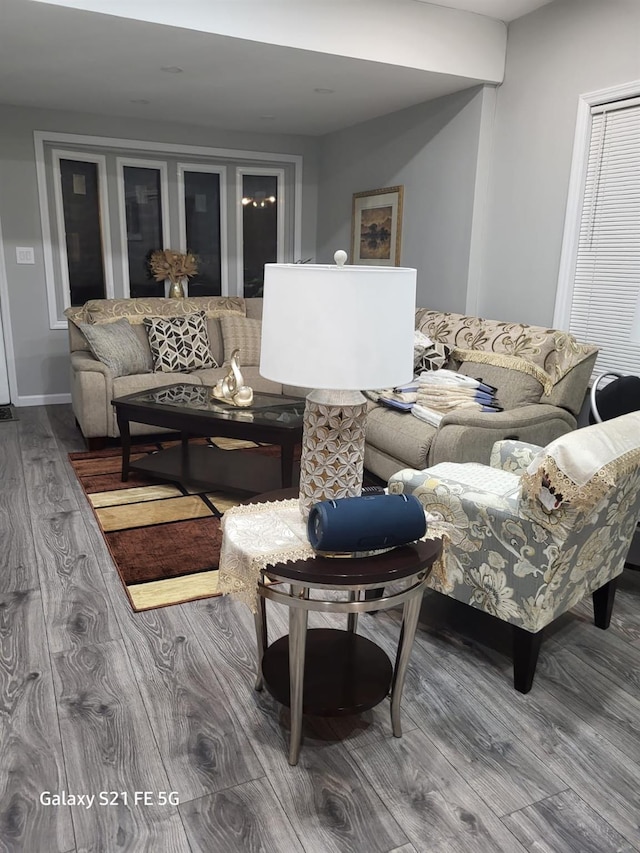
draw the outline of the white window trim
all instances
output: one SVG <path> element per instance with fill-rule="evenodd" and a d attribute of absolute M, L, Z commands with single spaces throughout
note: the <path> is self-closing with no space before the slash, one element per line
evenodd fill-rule
<path fill-rule="evenodd" d="M 182 252 L 187 252 L 186 227 L 186 210 L 184 176 L 185 172 L 218 174 L 220 178 L 220 225 L 221 261 L 221 296 L 229 296 L 228 271 L 228 256 L 224 249 L 228 244 L 227 239 L 228 235 L 227 224 L 227 199 L 226 176 L 227 171 L 226 166 L 208 165 L 178 162 L 177 167 L 177 181 L 179 196 L 178 208 L 179 222 L 179 247 Z"/>
<path fill-rule="evenodd" d="M 176 144 L 152 142 L 141 140 L 35 130 L 34 135 L 35 162 L 41 225 L 46 286 L 51 329 L 67 330 L 68 320 L 56 320 L 55 273 L 52 247 L 51 226 L 48 207 L 47 174 L 44 144 L 77 145 L 87 147 L 136 150 L 147 152 L 160 152 L 174 156 L 185 156 L 196 160 L 199 156 L 228 158 L 235 160 L 260 160 L 290 164 L 294 169 L 294 258 L 302 257 L 302 235 L 303 159 L 302 155 Z"/>
<path fill-rule="evenodd" d="M 123 285 L 123 293 L 125 298 L 130 298 L 130 282 L 127 245 L 126 214 L 124 183 L 124 167 L 130 167 L 154 169 L 160 172 L 160 206 L 162 218 L 162 234 L 163 246 L 158 248 L 170 248 L 171 238 L 168 174 L 167 165 L 164 161 L 122 157 L 116 157 L 118 204 L 118 213 L 120 233 Z"/>
<path fill-rule="evenodd" d="M 570 175 L 557 289 L 553 321 L 553 328 L 568 330 L 570 319 L 579 240 L 580 225 L 592 124 L 591 107 L 640 96 L 640 80 L 630 83 L 581 95 L 578 104 L 571 171 Z"/>
<path fill-rule="evenodd" d="M 236 287 L 238 296 L 243 296 L 244 290 L 244 278 L 243 245 L 244 237 L 243 230 L 242 179 L 244 175 L 265 175 L 277 178 L 277 245 L 276 249 L 277 257 L 276 263 L 284 263 L 284 223 L 285 201 L 285 172 L 281 169 L 265 167 L 237 167 L 235 180 L 236 198 L 236 235 L 237 257 L 237 276 Z M 296 246 L 294 253 L 296 257 L 301 257 Z"/>
<path fill-rule="evenodd" d="M 60 159 L 67 159 L 95 163 L 98 167 L 100 226 L 103 255 L 103 268 L 105 280 L 105 298 L 114 298 L 114 281 L 111 248 L 111 238 L 109 218 L 108 193 L 106 169 L 106 159 L 103 155 L 57 149 L 52 149 L 52 155 L 54 198 L 58 237 L 58 249 L 60 254 L 63 310 L 70 307 L 70 285 L 68 269 L 68 258 L 66 244 L 66 229 L 65 225 L 62 189 Z"/>

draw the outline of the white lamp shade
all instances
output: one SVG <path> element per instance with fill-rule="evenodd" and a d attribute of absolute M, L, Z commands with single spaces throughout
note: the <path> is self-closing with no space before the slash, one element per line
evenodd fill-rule
<path fill-rule="evenodd" d="M 410 381 L 413 376 L 413 337 L 415 318 L 416 270 L 393 267 L 288 264 L 265 264 L 260 375 L 275 381 L 318 389 L 361 390 L 391 387 Z"/>

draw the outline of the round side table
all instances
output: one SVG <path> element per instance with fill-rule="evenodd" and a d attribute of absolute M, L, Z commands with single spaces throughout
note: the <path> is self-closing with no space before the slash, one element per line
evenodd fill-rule
<path fill-rule="evenodd" d="M 297 764 L 300 750 L 303 714 L 324 715 L 348 715 L 372 708 L 390 694 L 393 736 L 401 737 L 400 702 L 407 668 L 417 625 L 422 597 L 429 573 L 442 548 L 441 539 L 415 542 L 375 556 L 350 559 L 319 557 L 271 565 L 261 572 L 257 589 L 256 629 L 258 649 L 258 675 L 255 689 L 260 690 L 264 684 L 277 701 L 291 708 L 289 764 Z M 403 603 L 402 623 L 394 667 L 381 647 L 356 633 L 358 613 L 388 609 Z M 289 607 L 289 634 L 268 645 L 266 599 Z M 335 629 L 307 629 L 309 610 L 348 614 L 347 631 Z M 374 600 L 363 600 L 363 591 L 384 587 L 396 581 L 403 581 L 398 591 Z M 334 600 L 336 591 L 344 593 L 344 600 Z M 334 598 L 325 597 L 330 590 Z"/>

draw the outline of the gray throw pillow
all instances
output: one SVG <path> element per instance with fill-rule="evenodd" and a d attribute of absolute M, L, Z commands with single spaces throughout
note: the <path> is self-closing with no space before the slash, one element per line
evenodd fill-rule
<path fill-rule="evenodd" d="M 78 325 L 87 340 L 94 356 L 108 367 L 115 377 L 138 374 L 149 373 L 153 371 L 153 364 L 150 353 L 142 344 L 127 319 L 122 318 L 110 323 L 92 324 L 82 323 Z"/>

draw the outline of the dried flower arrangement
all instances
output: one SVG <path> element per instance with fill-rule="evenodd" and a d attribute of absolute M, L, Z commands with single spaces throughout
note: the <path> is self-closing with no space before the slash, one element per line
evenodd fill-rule
<path fill-rule="evenodd" d="M 178 252 L 170 249 L 157 250 L 152 253 L 149 260 L 149 267 L 154 279 L 159 282 L 169 279 L 172 284 L 180 281 L 185 278 L 190 278 L 197 274 L 197 260 L 194 254 Z"/>

